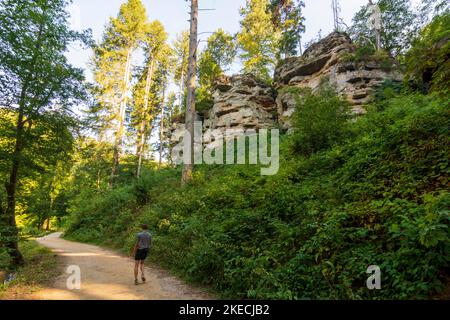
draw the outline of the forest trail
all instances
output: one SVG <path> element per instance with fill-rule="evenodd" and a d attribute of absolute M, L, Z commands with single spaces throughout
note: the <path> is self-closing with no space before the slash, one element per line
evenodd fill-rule
<path fill-rule="evenodd" d="M 31 295 L 28 299 L 39 300 L 47 299 L 52 300 L 132 300 L 137 299 L 141 300 L 204 299 L 211 299 L 210 295 L 186 284 L 175 277 L 168 274 L 168 272 L 154 266 L 146 266 L 145 272 L 147 280 L 145 284 L 135 285 L 133 272 L 134 262 L 131 258 L 122 256 L 112 251 L 101 248 L 97 246 L 64 240 L 60 238 L 61 233 L 54 233 L 36 240 L 38 243 L 50 249 L 59 256 L 62 267 L 62 274 L 56 278 L 54 282 Z M 65 272 L 70 265 L 79 265 L 81 272 L 81 290 L 69 290 L 66 285 L 67 279 L 71 275 Z"/>

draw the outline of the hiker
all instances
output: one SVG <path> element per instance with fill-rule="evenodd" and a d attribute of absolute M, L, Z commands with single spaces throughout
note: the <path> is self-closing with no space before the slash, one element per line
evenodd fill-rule
<path fill-rule="evenodd" d="M 133 254 L 135 258 L 134 277 L 135 275 L 135 285 L 138 285 L 138 271 L 140 265 L 141 273 L 141 278 L 144 284 L 146 280 L 144 272 L 144 262 L 147 256 L 152 243 L 152 235 L 148 231 L 148 226 L 144 224 L 141 227 L 142 231 L 137 234 L 137 240 L 133 250 Z"/>

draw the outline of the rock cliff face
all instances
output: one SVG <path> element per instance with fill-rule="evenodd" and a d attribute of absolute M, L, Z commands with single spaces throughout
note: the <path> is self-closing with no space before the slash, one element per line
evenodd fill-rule
<path fill-rule="evenodd" d="M 348 58 L 356 49 L 347 35 L 343 33 L 334 32 L 325 38 L 309 47 L 301 57 L 293 57 L 285 60 L 276 68 L 274 79 L 274 85 L 278 93 L 276 100 L 280 125 L 287 130 L 290 126 L 289 119 L 295 109 L 295 99 L 290 91 L 286 89 L 291 87 L 317 89 L 323 81 L 327 82 L 335 88 L 337 92 L 346 96 L 356 114 L 364 113 L 363 105 L 369 102 L 374 92 L 385 80 L 402 81 L 402 74 L 396 70 L 395 61 L 387 61 L 374 58 L 364 61 L 352 61 Z"/>
<path fill-rule="evenodd" d="M 226 131 L 232 132 L 236 132 L 249 129 L 257 129 L 274 127 L 276 123 L 277 110 L 275 99 L 275 92 L 271 86 L 259 81 L 251 75 L 222 76 L 217 79 L 214 88 L 212 109 L 208 111 L 203 120 L 203 143 L 207 146 L 214 142 L 216 137 L 222 136 L 226 136 Z M 184 124 L 177 123 L 172 126 L 171 139 L 171 144 L 176 144 L 182 140 L 184 132 Z"/>
<path fill-rule="evenodd" d="M 359 114 L 364 113 L 364 105 L 368 103 L 372 97 L 374 92 L 385 80 L 402 81 L 402 74 L 396 70 L 395 61 L 384 58 L 384 60 L 373 58 L 362 61 L 356 61 L 350 58 L 356 49 L 347 34 L 335 32 L 309 47 L 301 57 L 294 57 L 286 59 L 276 68 L 273 87 L 259 81 L 251 75 L 220 76 L 216 81 L 213 94 L 213 106 L 205 115 L 203 121 L 203 142 L 206 146 L 213 145 L 217 136 L 226 136 L 226 131 L 268 128 L 279 126 L 286 130 L 290 129 L 290 117 L 295 110 L 296 98 L 289 88 L 309 88 L 315 91 L 323 82 L 327 82 L 335 88 L 337 92 L 345 96 L 353 107 L 354 113 Z M 183 139 L 184 124 L 173 124 L 171 131 L 171 144 L 175 145 Z"/>
<path fill-rule="evenodd" d="M 205 117 L 204 122 L 204 135 L 203 139 L 206 144 L 212 142 L 217 134 L 225 135 L 226 130 L 234 131 L 241 129 L 260 129 L 273 127 L 275 124 L 277 112 L 275 100 L 275 92 L 271 86 L 257 80 L 251 75 L 236 75 L 231 77 L 223 76 L 219 77 L 216 82 L 214 88 L 213 99 L 214 103 L 212 108 Z"/>

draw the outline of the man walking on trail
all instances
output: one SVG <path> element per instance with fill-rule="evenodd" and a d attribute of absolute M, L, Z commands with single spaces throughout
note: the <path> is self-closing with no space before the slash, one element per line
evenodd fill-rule
<path fill-rule="evenodd" d="M 135 275 L 135 285 L 138 285 L 138 277 L 139 265 L 141 270 L 141 278 L 144 284 L 146 280 L 144 272 L 144 262 L 147 256 L 152 243 L 152 235 L 148 231 L 148 226 L 144 224 L 140 227 L 142 227 L 142 231 L 137 234 L 137 240 L 133 250 L 133 254 L 135 258 L 134 277 Z"/>

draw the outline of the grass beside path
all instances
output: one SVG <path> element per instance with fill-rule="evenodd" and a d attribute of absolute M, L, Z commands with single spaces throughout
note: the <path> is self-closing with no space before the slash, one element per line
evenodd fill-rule
<path fill-rule="evenodd" d="M 57 256 L 48 249 L 39 245 L 36 241 L 33 240 L 21 241 L 19 245 L 25 260 L 25 265 L 17 270 L 14 280 L 6 284 L 3 283 L 3 278 L 0 284 L 0 300 L 17 299 L 27 299 L 27 296 L 40 289 L 41 289 L 42 285 L 58 276 L 60 272 L 58 266 Z M 0 270 L 0 278 L 6 274 L 7 270 Z M 0 255 L 0 260 L 5 259 L 3 255 Z M 4 261 L 0 261 L 0 265 L 5 265 Z"/>

